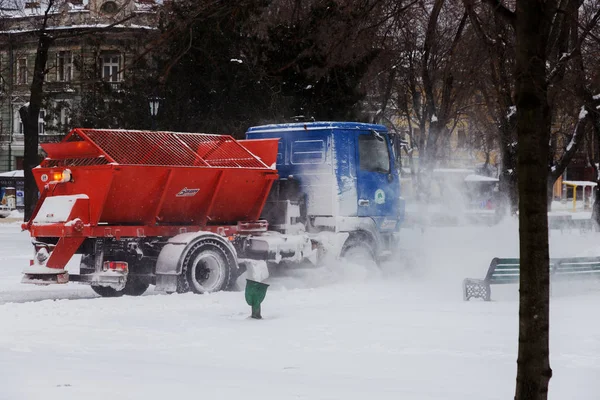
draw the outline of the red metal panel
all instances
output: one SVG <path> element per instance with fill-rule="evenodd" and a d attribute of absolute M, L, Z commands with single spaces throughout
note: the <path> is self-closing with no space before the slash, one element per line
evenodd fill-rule
<path fill-rule="evenodd" d="M 163 185 L 167 177 L 168 169 L 149 166 L 117 166 L 114 170 L 98 222 L 113 224 L 131 224 L 144 225 L 155 216 L 158 203 L 164 189 Z"/>
<path fill-rule="evenodd" d="M 62 229 L 60 233 L 56 235 L 59 239 L 47 262 L 46 266 L 50 268 L 63 269 L 79 248 L 85 239 L 82 232 L 85 228 L 85 224 L 89 224 L 89 214 L 90 210 L 89 205 L 89 199 L 80 198 L 76 200 L 66 221 L 72 221 L 79 217 L 81 221 L 76 224 L 71 223 L 67 225 L 63 223 L 50 225 L 51 226 L 60 226 Z M 36 217 L 33 215 L 32 220 Z M 67 230 L 69 233 L 67 236 Z"/>
<path fill-rule="evenodd" d="M 193 165 L 197 155 L 190 149 L 183 146 L 171 132 L 154 132 L 81 129 L 84 133 L 118 163 L 126 165 Z"/>
<path fill-rule="evenodd" d="M 147 225 L 158 215 L 161 224 L 187 224 L 200 223 L 208 218 L 208 223 L 215 224 L 236 223 L 241 220 L 252 220 L 257 206 L 262 210 L 263 204 L 264 186 L 269 176 L 276 177 L 276 171 L 270 170 L 259 171 L 250 169 L 241 169 L 225 174 L 216 194 L 214 205 L 208 210 L 221 168 L 189 167 L 173 167 L 170 180 L 166 182 L 169 169 L 156 166 L 121 166 L 106 165 L 100 166 L 71 168 L 73 181 L 56 185 L 51 195 L 87 194 L 90 199 L 90 223 L 127 224 Z M 52 172 L 61 169 L 45 168 L 35 168 L 34 175 L 42 188 L 44 184 L 40 178 L 44 174 L 51 176 Z"/>
<path fill-rule="evenodd" d="M 225 174 L 225 170 L 221 170 L 217 178 L 214 189 L 213 189 L 208 206 L 202 211 L 200 219 L 199 218 L 200 225 L 204 226 L 207 224 L 209 216 L 213 209 L 216 200 L 219 196 L 219 193 L 221 186 Z"/>
<path fill-rule="evenodd" d="M 43 202 L 53 188 L 54 187 L 50 188 L 49 186 L 45 186 L 47 187 L 42 186 L 40 192 L 40 197 L 34 208 L 34 209 L 30 218 L 24 226 L 23 229 L 25 229 L 29 230 L 43 203 Z M 37 187 L 40 187 L 39 183 Z"/>
<path fill-rule="evenodd" d="M 62 270 L 73 256 L 85 239 L 84 237 L 61 237 L 53 251 L 51 253 L 46 265 L 47 267 Z"/>
<path fill-rule="evenodd" d="M 103 154 L 91 143 L 84 141 L 79 141 L 77 142 L 45 143 L 40 145 L 44 151 L 48 154 L 48 157 L 53 159 L 60 158 L 96 158 Z"/>
<path fill-rule="evenodd" d="M 177 137 L 185 143 L 203 159 L 208 165 L 216 167 L 233 168 L 263 168 L 267 167 L 266 165 L 230 136 L 222 135 L 192 134 L 194 133 L 176 133 Z"/>
<path fill-rule="evenodd" d="M 90 205 L 90 220 L 93 224 L 97 224 L 105 206 L 105 201 L 111 189 L 111 182 L 115 174 L 115 170 L 116 166 L 108 165 L 102 166 L 78 167 L 71 168 L 72 172 L 72 182 L 61 183 L 54 185 L 49 196 L 81 194 L 85 194 L 89 197 Z M 42 188 L 48 183 L 42 180 L 42 175 L 52 176 L 53 171 L 62 171 L 62 168 L 37 168 L 33 170 L 34 177 L 38 186 Z M 43 199 L 39 199 L 38 205 L 42 205 Z M 126 221 L 120 222 L 125 223 Z"/>
<path fill-rule="evenodd" d="M 69 216 L 69 220 L 73 220 L 79 218 L 83 224 L 89 224 L 90 220 L 90 200 L 88 199 L 81 198 L 76 200 Z"/>
<path fill-rule="evenodd" d="M 238 230 L 237 225 L 218 225 L 202 227 L 195 225 L 177 225 L 155 226 L 146 226 L 142 228 L 138 226 L 123 226 L 119 225 L 107 226 L 94 226 L 86 225 L 81 232 L 76 232 L 73 227 L 62 224 L 53 224 L 49 225 L 31 225 L 30 232 L 33 237 L 113 237 L 117 238 L 126 237 L 151 237 L 156 236 L 171 237 L 181 233 L 191 232 L 195 232 L 200 230 L 212 232 L 225 236 L 230 236 L 236 234 Z"/>
<path fill-rule="evenodd" d="M 188 168 L 173 168 L 172 177 L 169 185 L 161 189 L 165 192 L 165 198 L 159 214 L 162 223 L 183 224 L 201 224 L 202 215 L 209 206 L 220 173 L 220 169 L 196 167 Z"/>
<path fill-rule="evenodd" d="M 163 190 L 158 202 L 154 210 L 154 211 L 150 217 L 152 217 L 146 222 L 150 225 L 161 221 L 162 219 L 159 214 L 163 204 L 165 200 L 167 191 Z M 169 168 L 165 182 L 163 186 L 168 187 L 171 182 L 173 174 L 172 175 L 173 170 Z"/>
<path fill-rule="evenodd" d="M 262 190 L 256 200 L 252 207 L 248 220 L 252 221 L 260 219 L 260 217 L 262 210 L 270 192 L 273 182 L 278 176 L 268 175 L 267 180 L 263 183 Z"/>
<path fill-rule="evenodd" d="M 274 170 L 267 170 L 258 174 L 254 171 L 241 169 L 224 176 L 219 193 L 218 200 L 214 205 L 209 217 L 209 223 L 236 223 L 239 221 L 248 221 L 254 219 L 255 210 L 254 206 L 259 203 L 259 199 L 262 198 L 265 181 L 271 176 L 277 176 Z M 263 207 L 265 198 L 260 205 L 260 211 Z"/>
<path fill-rule="evenodd" d="M 49 168 L 63 167 L 68 168 L 76 166 L 86 166 L 105 165 L 111 162 L 101 155 L 100 157 L 88 158 L 66 158 L 58 160 L 47 158 L 42 162 L 42 165 Z"/>
<path fill-rule="evenodd" d="M 276 164 L 277 158 L 279 138 L 275 138 L 273 139 L 262 139 L 240 140 L 238 142 L 247 149 L 253 154 L 263 161 L 263 163 L 270 167 L 271 166 Z"/>
<path fill-rule="evenodd" d="M 195 133 L 184 133 L 145 131 L 104 130 L 76 128 L 60 143 L 43 145 L 48 154 L 41 166 L 65 166 L 98 165 L 110 163 L 125 165 L 199 166 L 230 168 L 266 168 L 273 163 L 267 164 L 230 136 Z M 257 149 L 263 159 L 266 155 L 274 150 L 265 144 L 262 149 Z"/>

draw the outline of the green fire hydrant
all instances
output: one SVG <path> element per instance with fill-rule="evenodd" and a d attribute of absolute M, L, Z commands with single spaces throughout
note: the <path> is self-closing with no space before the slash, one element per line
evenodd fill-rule
<path fill-rule="evenodd" d="M 252 312 L 251 317 L 257 319 L 261 319 L 261 305 L 266 295 L 267 289 L 269 285 L 264 283 L 246 279 L 247 282 L 245 292 L 245 297 L 247 304 L 252 307 Z"/>

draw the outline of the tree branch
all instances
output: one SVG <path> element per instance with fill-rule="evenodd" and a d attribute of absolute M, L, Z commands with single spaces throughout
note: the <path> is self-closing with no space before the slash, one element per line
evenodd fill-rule
<path fill-rule="evenodd" d="M 486 45 L 491 46 L 496 45 L 496 40 L 491 38 L 483 29 L 481 22 L 477 14 L 474 9 L 473 4 L 473 0 L 464 0 L 465 9 L 469 17 L 471 24 L 474 28 L 475 31 L 478 36 Z"/>
<path fill-rule="evenodd" d="M 489 4 L 493 9 L 495 13 L 496 13 L 514 28 L 515 28 L 516 24 L 516 14 L 512 11 L 502 4 L 501 0 L 482 0 L 482 2 Z"/>
<path fill-rule="evenodd" d="M 564 53 L 559 59 L 556 66 L 550 71 L 548 75 L 547 82 L 550 84 L 554 83 L 559 75 L 559 73 L 566 63 L 569 61 L 581 51 L 581 46 L 584 40 L 590 35 L 592 30 L 597 24 L 600 19 L 600 7 L 596 12 L 593 17 L 587 25 L 583 30 L 577 42 L 572 50 L 568 53 Z"/>
<path fill-rule="evenodd" d="M 582 106 L 579 118 L 574 129 L 574 131 L 564 153 L 558 162 L 550 168 L 550 176 L 553 183 L 563 173 L 575 154 L 579 149 L 581 141 L 584 135 L 586 126 L 590 118 L 590 113 L 585 106 Z M 581 114 L 585 113 L 585 115 Z"/>

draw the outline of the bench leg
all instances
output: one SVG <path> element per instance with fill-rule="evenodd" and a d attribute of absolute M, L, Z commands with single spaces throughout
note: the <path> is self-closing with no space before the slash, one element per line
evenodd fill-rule
<path fill-rule="evenodd" d="M 486 301 L 491 301 L 491 289 L 489 283 L 484 280 L 474 279 L 470 279 L 468 278 L 463 280 L 463 300 L 468 301 L 472 298 L 480 298 Z"/>

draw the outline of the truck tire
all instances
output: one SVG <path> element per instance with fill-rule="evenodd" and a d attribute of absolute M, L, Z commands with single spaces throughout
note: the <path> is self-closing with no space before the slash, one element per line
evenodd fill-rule
<path fill-rule="evenodd" d="M 226 290 L 232 287 L 235 281 L 237 267 L 229 252 L 224 245 L 213 239 L 205 239 L 194 244 L 185 257 L 182 264 L 182 271 L 178 278 L 177 289 L 177 293 L 184 293 L 190 291 L 199 294 L 217 292 L 222 290 Z"/>
<path fill-rule="evenodd" d="M 371 262 L 377 264 L 377 261 L 373 247 L 371 246 L 369 242 L 365 240 L 361 240 L 357 237 L 353 238 L 352 237 L 347 240 L 342 249 L 341 254 L 341 258 L 353 262 L 357 262 L 364 261 Z"/>
<path fill-rule="evenodd" d="M 96 285 L 92 285 L 91 287 L 93 291 L 102 297 L 119 297 L 123 296 L 124 292 L 124 289 L 120 290 L 117 290 L 111 287 L 105 286 Z"/>
<path fill-rule="evenodd" d="M 149 287 L 149 283 L 141 281 L 134 277 L 127 280 L 124 288 L 120 290 L 117 290 L 111 287 L 105 286 L 99 286 L 93 285 L 91 286 L 93 291 L 103 297 L 120 297 L 124 295 L 133 296 L 139 296 L 143 294 Z"/>
<path fill-rule="evenodd" d="M 123 294 L 130 296 L 141 296 L 149 288 L 150 284 L 149 282 L 145 282 L 135 277 L 131 277 L 126 283 L 125 287 L 123 290 Z"/>

